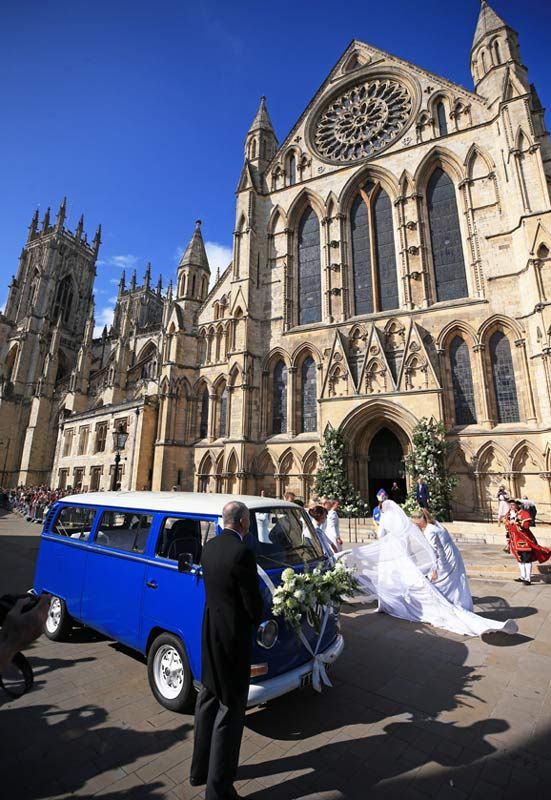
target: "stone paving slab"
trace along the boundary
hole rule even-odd
[[[354,604],[345,607],[341,620],[347,648],[332,674],[333,687],[320,696],[311,690],[295,693],[248,712],[237,787],[241,795],[252,800],[331,800],[381,798],[457,800],[463,798],[548,798],[550,793],[551,709],[551,586],[541,583],[526,588],[514,582],[471,581],[477,609],[488,616],[517,619],[520,630],[518,636],[490,635],[483,640],[466,638],[378,614],[373,606]],[[0,697],[0,798],[8,800],[34,800],[101,797],[105,800],[191,800],[204,797],[204,791],[187,784],[192,747],[193,717],[164,711],[150,695],[144,661],[92,631],[77,629],[68,643],[54,643],[42,638],[28,653],[37,677],[34,691],[14,702]],[[0,591],[26,589],[31,580],[38,539],[38,529],[12,515],[0,518]]]

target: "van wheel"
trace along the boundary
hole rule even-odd
[[[54,641],[61,641],[67,638],[72,628],[72,620],[67,610],[65,602],[60,598],[54,596],[51,601],[47,619],[44,626],[44,632],[47,637]]]
[[[169,633],[162,633],[153,642],[148,653],[148,676],[151,689],[158,702],[166,708],[176,712],[192,712],[195,700],[195,695],[192,676],[187,657],[181,641],[178,637]]]

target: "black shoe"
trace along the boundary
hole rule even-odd
[[[190,785],[194,786],[198,786],[205,785],[207,781],[207,779],[205,778],[193,776],[190,775],[189,780]]]
[[[532,585],[531,581],[529,580],[525,580],[523,581],[524,585],[528,586]]]
[[[513,580],[515,581],[513,582],[525,583],[525,580],[522,578],[518,578]]]

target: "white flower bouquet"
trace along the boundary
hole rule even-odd
[[[304,573],[297,573],[289,567],[282,572],[280,585],[273,592],[273,616],[281,616],[295,631],[299,631],[304,614],[318,633],[323,609],[329,606],[338,607],[342,602],[344,597],[354,595],[360,588],[352,570],[339,561],[331,570],[324,570],[317,566],[311,573],[305,568]]]

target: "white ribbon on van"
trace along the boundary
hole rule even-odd
[[[324,607],[324,615],[320,629],[320,634],[314,650],[311,648],[310,644],[301,629],[298,630],[298,636],[307,651],[312,657],[312,686],[318,692],[322,692],[322,684],[326,686],[332,687],[332,684],[327,673],[325,665],[324,654],[319,654],[318,650],[321,644],[330,613],[330,607]],[[276,587],[267,573],[257,564],[258,574],[265,584],[269,591],[271,596],[273,597]]]

